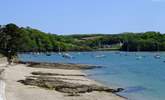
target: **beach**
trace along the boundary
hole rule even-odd
[[[57,79],[61,79],[66,82],[68,82],[74,84],[84,84],[84,86],[89,85],[96,85],[101,86],[103,85],[99,83],[86,77],[84,73],[80,70],[62,69],[55,69],[43,68],[39,68],[27,67],[27,64],[15,64],[7,67],[3,67],[5,68],[5,71],[3,73],[3,78],[5,82],[5,90],[6,100],[102,100],[100,99],[109,100],[125,100],[125,98],[119,96],[114,93],[103,91],[98,91],[86,92],[74,95],[73,94],[71,95],[67,93],[57,91],[53,89],[43,88],[37,86],[29,85],[25,85],[18,81],[21,80],[25,80],[28,76],[32,76],[31,72],[38,72],[49,73],[53,73],[57,76],[50,76],[52,77],[56,77]]]
[[[6,58],[0,58],[0,100],[6,100],[6,96],[5,91],[6,86],[4,78],[4,71],[7,64],[7,62]]]

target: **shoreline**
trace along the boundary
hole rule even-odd
[[[7,100],[6,97],[6,90],[5,92],[6,88],[6,84],[4,78],[4,74],[5,68],[7,64],[7,62],[6,58],[0,58],[0,100]]]
[[[27,67],[27,64],[16,64],[5,68],[5,75],[4,77],[6,85],[6,96],[7,100],[13,100],[14,97],[15,99],[16,100],[92,100],[103,99],[104,97],[104,100],[126,100],[126,98],[121,96],[114,93],[107,92],[101,91],[96,91],[90,92],[80,93],[80,95],[71,94],[63,93],[53,89],[53,90],[36,86],[30,85],[25,85],[17,81],[21,80],[25,80],[28,77],[33,75],[32,72],[44,72],[38,74],[49,73],[49,75],[51,75],[50,72],[55,74],[57,76],[52,76],[50,77],[55,77],[58,79],[64,79],[62,80],[66,82],[70,82],[73,84],[82,84],[91,85],[95,84],[96,85],[102,86],[104,85],[100,83],[85,76],[87,75],[81,71],[83,70],[60,69],[53,69],[41,68],[37,68]],[[56,99],[53,98],[58,98]]]
[[[6,85],[4,80],[0,80],[0,100],[6,100],[6,96],[5,91]]]

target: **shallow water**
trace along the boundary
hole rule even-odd
[[[84,71],[90,75],[89,77],[99,81],[109,86],[114,87],[120,87],[125,88],[125,91],[124,91],[118,94],[128,97],[131,100],[165,100],[165,92],[164,94],[165,86],[165,53],[163,52],[160,53],[161,57],[160,59],[153,58],[156,53],[152,52],[139,52],[137,53],[133,52],[129,53],[123,52],[119,53],[113,52],[104,52],[100,51],[98,52],[80,52],[82,53],[74,52],[70,52],[68,53],[74,57],[73,59],[67,59],[62,57],[61,55],[54,53],[50,56],[46,56],[45,54],[36,55],[30,54],[23,54],[19,55],[20,59],[24,61],[30,61],[51,62],[59,62],[72,63],[89,64],[100,65],[104,67],[101,67],[103,68]],[[98,55],[106,55],[105,57],[101,58],[94,57]]]

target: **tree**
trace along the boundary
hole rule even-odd
[[[3,55],[7,57],[8,61],[8,62],[10,65],[12,61],[15,55],[16,57],[17,55],[17,53],[19,49],[21,46],[21,40],[22,42],[21,37],[22,37],[20,33],[19,27],[14,24],[10,23],[12,24],[8,24],[0,28],[0,51]]]

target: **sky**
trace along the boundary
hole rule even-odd
[[[2,25],[10,23],[14,23],[20,26],[24,27],[29,26],[33,28],[36,28],[45,32],[57,34],[86,34],[97,33],[112,34],[126,32],[136,32],[155,31],[159,31],[165,34],[165,0],[0,0],[0,24]]]

